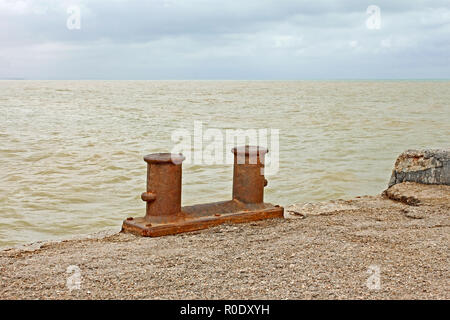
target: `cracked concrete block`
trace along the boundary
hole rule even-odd
[[[427,149],[423,150],[408,150],[404,152],[397,158],[391,178],[389,182],[389,187],[402,182],[413,182],[427,184],[450,185],[450,149]]]

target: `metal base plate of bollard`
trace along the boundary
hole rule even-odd
[[[147,155],[143,158],[147,163],[147,191],[141,195],[142,200],[146,202],[146,216],[138,218],[127,218],[123,223],[122,232],[145,236],[155,237],[199,230],[225,223],[239,223],[274,218],[283,218],[284,207],[263,202],[264,188],[268,183],[264,176],[264,157],[268,150],[260,147],[245,146],[231,149],[234,154],[233,185],[233,195],[232,200],[181,207],[181,164],[184,158],[181,154],[159,153]]]
[[[145,217],[135,218],[129,218],[123,222],[122,232],[131,233],[142,236],[156,237],[199,230],[225,223],[241,223],[272,218],[283,218],[284,207],[265,203],[261,204],[246,204],[237,200],[231,200],[229,201],[217,202],[183,207],[181,212],[175,216],[175,220],[147,219]]]

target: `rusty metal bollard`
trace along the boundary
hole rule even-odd
[[[185,158],[182,154],[159,153],[151,154],[144,157],[147,164],[147,185],[146,192],[142,193],[141,197],[146,203],[146,216],[137,218],[127,218],[122,224],[122,232],[131,233],[143,236],[160,236],[198,230],[224,223],[237,223],[283,217],[284,207],[263,202],[264,187],[268,184],[264,177],[264,157],[268,150],[264,148],[252,146],[244,146],[231,149],[234,154],[233,191],[233,196],[232,200],[181,207],[182,169],[182,162]]]
[[[183,155],[167,153],[150,154],[144,157],[145,162],[147,162],[147,191],[141,194],[141,199],[146,202],[146,220],[151,221],[156,219],[161,221],[167,221],[174,220],[181,211],[182,171],[182,163],[185,159]]]
[[[265,148],[248,146],[233,148],[234,156],[233,181],[233,199],[241,201],[245,203],[262,203],[264,198],[264,188],[267,184],[267,181],[264,177],[264,156],[269,151]]]

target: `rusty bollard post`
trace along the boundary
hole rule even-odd
[[[264,188],[267,184],[267,181],[264,176],[264,159],[265,155],[268,151],[268,149],[255,146],[244,146],[242,147],[237,147],[232,149],[234,156],[233,181],[233,199],[241,201],[245,203],[262,203],[264,199]]]
[[[142,193],[141,197],[146,203],[146,213],[144,217],[128,218],[123,222],[122,232],[132,233],[137,235],[155,237],[203,229],[224,223],[238,223],[283,217],[284,208],[264,202],[264,188],[267,183],[264,177],[264,157],[268,150],[260,147],[245,146],[231,149],[234,154],[233,192],[232,200],[181,207],[182,169],[182,163],[185,158],[182,154],[161,153],[149,154],[143,158],[147,163],[147,185],[146,192]]]
[[[151,222],[166,222],[178,219],[181,211],[182,173],[182,163],[185,157],[179,154],[163,153],[154,153],[144,157],[145,162],[147,162],[147,191],[141,194],[141,199],[146,202],[146,212],[145,219]]]

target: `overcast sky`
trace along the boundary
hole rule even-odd
[[[317,79],[450,78],[450,0],[420,1],[408,0],[367,1],[361,0],[322,1],[282,0],[94,0],[50,0],[46,1],[28,0],[17,1],[0,0],[0,78],[53,79]],[[67,23],[71,15],[68,10],[72,5],[80,8],[80,29],[76,28],[76,15]],[[380,29],[377,28],[376,12],[366,10],[372,4],[380,8]]]

